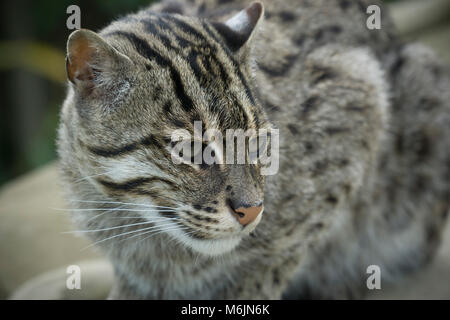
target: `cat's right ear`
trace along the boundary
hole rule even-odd
[[[248,51],[252,44],[252,40],[260,25],[264,15],[264,7],[262,2],[257,1],[253,2],[243,10],[236,14],[225,22],[215,22],[213,25],[217,31],[222,37],[229,48],[233,52],[239,57],[244,60],[247,55]]]
[[[114,80],[118,76],[121,69],[131,64],[131,60],[126,56],[119,52],[93,31],[82,29],[73,32],[68,39],[67,46],[66,67],[68,80],[81,90],[91,90],[99,86],[99,84],[106,84]]]

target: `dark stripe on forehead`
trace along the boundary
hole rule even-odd
[[[108,34],[109,35],[114,35],[123,36],[133,44],[137,52],[142,56],[150,61],[154,61],[162,67],[168,67],[170,72],[175,91],[183,109],[187,112],[191,111],[194,107],[194,104],[192,100],[186,93],[185,88],[183,83],[179,71],[175,67],[170,60],[162,56],[155,50],[149,46],[147,42],[143,39],[132,33],[128,32],[119,31],[115,31]]]
[[[175,17],[170,17],[169,21],[173,22],[176,26],[180,28],[180,30],[188,34],[192,35],[198,40],[199,40],[206,45],[209,45],[211,42],[211,40],[206,38],[202,33],[198,31],[192,26],[185,22],[180,20]],[[214,47],[210,46],[212,53],[211,57],[218,66],[220,70],[221,76],[229,78],[224,66],[220,62],[216,56],[217,53]],[[237,64],[232,55],[230,53],[229,57],[235,65]],[[220,42],[216,39],[212,38],[217,42],[220,46]],[[206,28],[205,31],[209,31]]]
[[[203,34],[202,34],[193,27],[187,23],[181,20],[176,17],[168,15],[163,15],[163,17],[172,22],[182,31],[187,34],[191,35],[200,40],[205,40],[205,38]]]
[[[171,45],[170,40],[166,36],[161,34],[157,29],[154,21],[142,20],[145,26],[145,30],[161,40],[167,49],[172,50],[185,59],[190,65],[198,82],[204,84],[205,84],[206,78],[198,64],[198,52],[191,48],[191,49],[187,57],[182,53],[180,49],[175,47]],[[157,22],[158,26],[163,28],[167,32],[171,34],[175,39],[176,43],[182,48],[192,47],[191,45],[188,40],[180,36],[173,32],[172,28],[164,21],[159,17]],[[208,72],[212,72],[212,70],[207,70]]]
[[[207,78],[200,67],[198,63],[198,58],[199,54],[194,50],[191,50],[187,58],[187,60],[198,82],[202,85],[206,85],[207,81]]]
[[[214,73],[210,62],[207,58],[209,57],[217,66],[219,70],[220,76],[216,79],[222,80],[224,84],[224,88],[227,89],[229,85],[229,76],[225,69],[223,65],[216,56],[217,52],[216,48],[210,45],[210,41],[207,40],[204,35],[197,31],[191,26],[184,22],[180,21],[175,18],[168,20],[172,22],[179,27],[181,26],[181,30],[186,33],[195,35],[196,39],[202,41],[200,46],[207,47],[210,51],[210,55],[204,59],[203,59],[202,63],[205,69],[209,74],[214,75]],[[161,18],[159,20],[159,26],[162,26],[164,29],[172,34],[182,48],[191,47],[192,51],[190,52],[189,61],[200,54],[195,51],[196,44],[189,43],[189,41],[178,34]],[[198,72],[195,76],[199,77]]]
[[[255,106],[256,102],[248,84],[241,70],[240,71],[239,63],[235,60],[234,56],[228,48],[228,47],[221,42],[214,33],[209,24],[203,21],[202,25],[204,29],[208,34],[220,47],[232,63],[235,73],[244,87],[247,96],[253,106]],[[234,96],[235,103],[239,106],[239,111],[240,109],[243,113],[242,115],[243,127],[245,130],[249,128],[249,120],[246,111],[238,100],[237,96]]]
[[[209,24],[205,22],[202,23],[204,29],[213,40],[220,45],[220,46],[232,63],[233,64],[235,73],[236,73],[245,89],[247,95],[250,101],[254,106],[256,104],[254,97],[246,80],[242,72],[241,71],[238,63],[231,52],[218,38],[212,30]]]
[[[175,90],[178,98],[180,100],[181,106],[186,112],[188,112],[192,110],[194,105],[193,102],[190,97],[186,94],[184,86],[179,73],[173,69],[171,70],[172,80],[175,86]]]
[[[173,51],[186,60],[190,65],[198,82],[205,85],[206,78],[198,64],[198,53],[192,48],[186,58],[180,48],[174,47],[171,43],[170,39],[159,31],[156,25],[161,26],[163,22],[162,19],[158,19],[158,21],[152,21],[143,19],[141,21],[144,25],[146,31],[151,34],[156,38],[160,40],[167,49]],[[170,32],[175,38],[177,44],[183,48],[189,47],[190,45],[189,41],[172,32],[167,25],[164,27],[168,29],[164,30]],[[206,70],[210,73],[212,73],[212,70]]]
[[[191,46],[191,43],[186,39],[175,33],[172,27],[165,21],[160,17],[158,16],[157,24],[160,29],[165,31],[168,32],[174,36],[176,41],[177,41],[179,46],[183,48],[187,48],[187,47]]]
[[[160,39],[160,32],[158,28],[162,29],[166,35],[170,34],[180,48],[173,47],[167,37],[163,42],[166,48],[173,50],[189,64],[198,83],[203,87],[207,86],[211,83],[223,83],[223,90],[228,90],[231,81],[230,77],[224,65],[217,57],[217,48],[211,45],[211,41],[205,38],[205,36],[186,23],[173,18],[156,16],[152,16],[157,19],[141,21],[146,27],[146,31]],[[219,118],[222,125],[225,121],[224,113],[213,107],[214,103],[209,104],[210,111],[215,113]],[[199,42],[193,43],[186,39],[177,32],[178,27],[184,33],[194,35]],[[187,54],[182,51],[182,48],[190,48]],[[209,54],[203,54],[202,50],[209,51]],[[174,26],[168,24],[173,22]],[[164,19],[167,18],[167,23]],[[236,102],[237,106],[240,103]]]
[[[163,67],[167,67],[169,61],[148,45],[146,41],[135,34],[130,32],[120,31],[112,31],[104,36],[120,36],[125,38],[131,43],[132,43],[137,52],[143,57],[149,60],[154,61],[158,64]]]
[[[229,86],[229,75],[224,66],[217,57],[217,49],[210,45],[212,39],[208,39],[193,27],[184,22],[179,20],[175,17],[164,16],[167,18],[186,33],[194,35],[196,39],[206,44],[208,44],[211,49],[211,53],[210,57],[213,63],[215,63],[219,69],[219,78],[223,80],[225,85],[226,90]],[[212,32],[205,29],[207,32],[219,46],[224,50],[227,57],[229,57],[242,84],[243,84],[248,97],[254,106],[255,101],[248,85],[237,63],[231,53],[224,48]],[[234,97],[235,103],[244,113],[242,120],[243,120],[243,127],[247,130],[248,124],[248,118],[243,107],[235,95]],[[198,68],[198,64],[196,60],[198,54],[191,54],[189,58],[195,74],[195,68]],[[224,117],[212,104],[209,109],[220,116],[222,124],[224,121]],[[211,65],[209,61],[204,60],[204,67],[213,74]],[[202,80],[197,80],[201,83],[202,83]],[[199,72],[196,76],[200,76]],[[203,25],[204,29],[205,25]]]
[[[165,35],[160,32],[156,26],[157,22],[152,20],[145,19],[141,19],[143,20],[139,20],[144,24],[145,31],[146,31],[151,34],[156,38],[159,39],[166,47],[179,51],[174,47],[173,47],[169,38]]]

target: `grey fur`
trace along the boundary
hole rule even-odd
[[[287,298],[356,298],[366,294],[366,268],[370,265],[381,266],[383,283],[392,282],[425,264],[434,254],[450,204],[450,79],[448,70],[429,49],[417,44],[401,44],[383,8],[383,29],[370,31],[365,27],[367,1],[291,0],[265,0],[265,21],[259,21],[249,41],[235,55],[243,81],[224,49],[214,43],[216,54],[230,78],[228,88],[215,77],[208,77],[200,86],[182,55],[191,49],[170,49],[167,45],[175,46],[177,33],[186,38],[197,48],[198,37],[175,27],[169,16],[164,16],[173,31],[158,29],[167,39],[158,39],[151,35],[140,20],[149,18],[147,10],[115,22],[99,33],[105,42],[115,49],[97,50],[100,73],[94,78],[94,91],[83,91],[81,83],[71,84],[62,110],[58,144],[64,185],[69,199],[142,203],[151,198],[153,204],[162,206],[189,205],[190,215],[178,213],[204,244],[232,234],[241,240],[233,250],[218,255],[204,253],[164,232],[142,241],[145,235],[126,240],[116,237],[98,244],[115,266],[116,281],[110,298],[272,299]],[[175,117],[189,127],[191,120],[178,102],[167,69],[143,57],[136,46],[119,32],[135,33],[177,67],[188,96],[195,97],[194,109],[209,126],[219,117],[207,108],[213,101],[222,108],[223,128],[240,126],[244,112],[249,117],[249,127],[260,128],[274,126],[280,129],[280,172],[264,179],[247,166],[229,166],[219,173],[209,169],[200,174],[196,168],[176,168],[166,161],[161,147],[166,128],[174,128]],[[248,1],[212,1],[167,1],[150,8],[153,12],[163,11],[223,21],[245,7]],[[251,202],[264,198],[265,210],[256,230],[244,232],[223,213],[228,197],[242,197]],[[137,213],[111,210],[98,217],[99,211],[73,211],[73,217],[81,229],[93,230],[146,221],[144,217],[120,219]],[[143,226],[88,233],[94,242],[137,230]],[[212,41],[198,17],[174,17],[184,22]],[[111,188],[111,183],[156,176],[165,180],[133,181],[138,184]],[[71,201],[73,208],[111,208],[105,204]],[[134,143],[132,151],[108,156],[105,151]],[[251,104],[243,82],[247,81],[256,100]],[[199,59],[207,58],[211,48],[205,48]],[[159,143],[141,140],[150,135]],[[97,147],[97,154],[87,151],[87,147]],[[165,108],[166,102],[173,103],[169,113]]]

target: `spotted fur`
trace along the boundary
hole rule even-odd
[[[450,204],[450,108],[449,71],[430,50],[418,44],[403,44],[397,38],[387,14],[383,14],[382,30],[366,30],[365,25],[367,1],[321,0],[264,0],[265,17],[248,14],[247,24],[237,32],[230,21],[250,2],[229,0],[181,0],[164,2],[118,20],[99,32],[79,31],[70,36],[68,46],[69,93],[62,108],[58,142],[63,184],[77,224],[102,250],[114,266],[116,278],[110,298],[203,298],[207,299],[352,298],[366,295],[366,267],[372,265],[381,266],[383,281],[391,282],[426,263],[434,254]],[[192,132],[194,121],[201,121],[206,128],[280,129],[280,166],[278,174],[264,178],[259,165],[174,165],[170,159],[170,135],[173,130],[182,128]],[[264,200],[264,214],[248,226],[242,227],[227,209],[230,200],[252,205]],[[89,64],[81,74],[75,72],[77,45],[82,45],[84,40],[90,44]]]

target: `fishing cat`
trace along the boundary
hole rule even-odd
[[[450,203],[450,91],[448,70],[426,46],[400,42],[384,7],[378,1],[318,0],[267,0],[260,2],[224,0],[165,1],[117,20],[98,33],[80,29],[69,36],[67,47],[68,94],[62,109],[58,143],[63,182],[75,222],[109,258],[114,267],[116,280],[109,298],[150,299],[181,298],[209,299],[356,298],[366,295],[367,266],[378,265],[385,284],[420,267],[430,260],[438,244]],[[262,175],[262,164],[174,164],[171,158],[172,132],[180,128],[192,133],[194,121],[200,121],[205,129],[279,129],[279,171],[272,175]],[[382,8],[381,30],[366,29],[367,7],[375,3]]]

